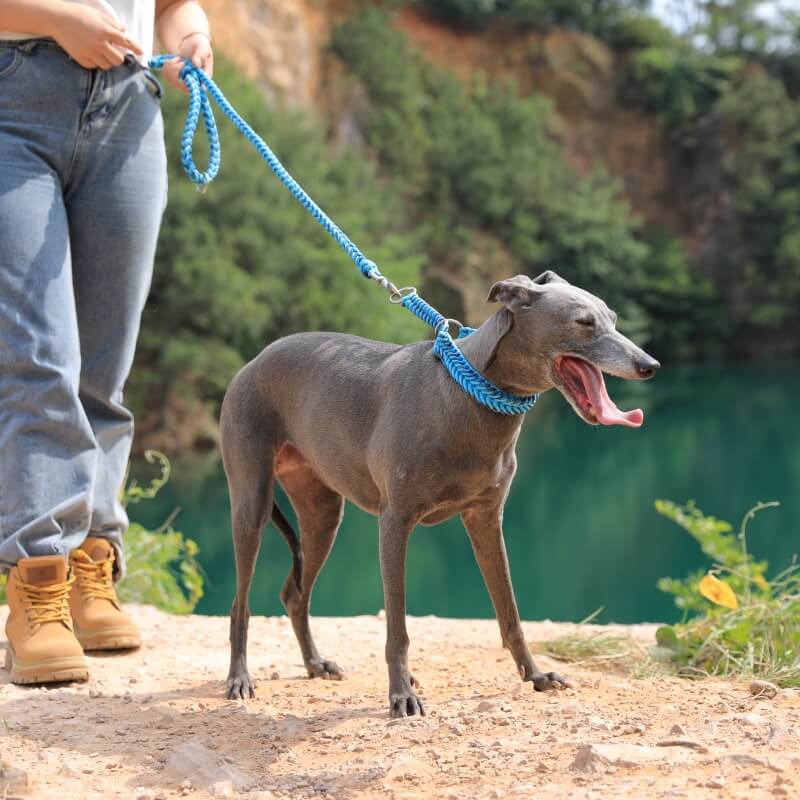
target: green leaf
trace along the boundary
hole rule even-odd
[[[680,652],[681,648],[681,643],[673,627],[667,625],[659,627],[656,631],[656,641],[659,647],[670,650],[675,653]]]

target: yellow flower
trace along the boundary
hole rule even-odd
[[[753,581],[760,589],[765,590],[769,589],[769,584],[762,575],[758,574],[753,577]]]
[[[699,591],[705,598],[714,603],[733,610],[737,609],[738,605],[737,598],[730,586],[709,573],[700,580],[699,587]]]

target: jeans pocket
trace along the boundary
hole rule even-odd
[[[18,68],[22,55],[20,50],[17,46],[0,44],[0,80],[9,76]]]

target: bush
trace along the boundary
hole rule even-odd
[[[729,523],[704,515],[692,502],[682,507],[666,501],[656,501],[656,509],[686,530],[700,545],[703,551],[713,562],[711,570],[695,572],[681,580],[663,578],[658,587],[674,595],[678,607],[695,616],[680,624],[658,628],[656,636],[658,645],[653,655],[677,666],[681,674],[765,678],[785,686],[800,686],[800,567],[796,562],[770,580],[766,577],[768,565],[766,561],[755,561],[747,547],[747,525],[758,512],[778,503],[762,503],[746,513],[737,533]]]
[[[198,552],[198,544],[172,528],[172,518],[168,518],[155,532],[148,530],[138,523],[131,523],[124,536],[124,542],[127,566],[126,575],[117,588],[120,599],[127,602],[138,602],[153,605],[171,613],[187,614],[192,612],[203,595],[204,580],[201,568],[196,559]],[[165,456],[154,451],[146,451],[145,457],[149,463],[158,463],[161,474],[144,487],[132,480],[123,492],[124,506],[153,498],[169,479],[170,465]]]
[[[546,30],[556,26],[572,28],[611,40],[627,19],[636,17],[647,4],[645,0],[439,0],[421,0],[420,4],[430,13],[454,25],[477,29],[481,29],[494,25],[520,29]]]
[[[695,131],[692,125],[712,111],[716,102],[729,88],[732,78],[742,66],[741,60],[735,57],[723,57],[704,53],[687,44],[676,44],[670,47],[650,46],[634,54],[622,79],[621,90],[624,100],[640,105],[657,116],[677,139],[686,144],[693,144]]]

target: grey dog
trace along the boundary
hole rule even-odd
[[[432,352],[430,341],[401,346],[335,333],[301,333],[275,341],[237,374],[225,396],[221,416],[222,450],[230,494],[238,587],[231,613],[231,658],[226,695],[231,698],[255,696],[246,661],[249,592],[264,525],[272,519],[291,547],[295,563],[281,591],[309,676],[339,680],[341,668],[318,653],[309,627],[309,605],[314,582],[333,545],[346,499],[379,518],[379,553],[386,611],[390,715],[400,717],[425,713],[408,666],[405,596],[405,565],[408,540],[416,524],[433,525],[460,514],[495,609],[503,644],[510,650],[522,678],[540,692],[570,685],[558,674],[537,669],[523,635],[511,581],[502,530],[503,509],[516,468],[515,447],[524,417],[496,413],[475,402],[456,384]],[[590,424],[641,426],[642,411],[621,412],[607,394],[602,372],[628,379],[649,379],[661,365],[615,329],[616,314],[600,299],[548,271],[533,279],[523,275],[494,283],[487,299],[503,306],[458,346],[472,365],[496,385],[518,396],[557,388],[580,417]],[[300,541],[274,502],[274,481],[278,480],[296,509]]]

